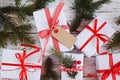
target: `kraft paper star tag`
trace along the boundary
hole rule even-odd
[[[72,47],[75,43],[77,39],[78,38],[76,38],[72,35],[66,31],[61,27],[60,26],[56,26],[55,29],[52,30],[52,36],[64,45],[68,48],[72,48]]]

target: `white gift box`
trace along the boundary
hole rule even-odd
[[[17,50],[12,50],[4,49],[2,53],[3,54],[2,57],[2,62],[1,60],[2,67],[1,74],[1,78],[7,78],[15,80],[19,80],[19,75],[21,71],[21,67],[22,69],[20,61],[16,58],[15,54],[18,53],[23,53],[23,51]],[[25,66],[27,73],[28,80],[40,80],[41,70],[41,68],[34,68]],[[37,63],[38,57],[39,59],[40,52],[38,52],[34,54],[25,59],[25,63],[24,61],[25,65],[28,65],[37,66],[41,67],[42,61],[39,63]],[[12,64],[16,64],[20,66],[5,65],[6,63],[9,64],[7,63]]]
[[[93,55],[95,55],[93,54],[98,55],[98,53],[96,54],[95,53],[97,52],[96,47],[97,47],[96,44],[97,43],[96,40],[96,36],[95,36],[85,45],[83,49],[81,49],[84,44],[88,41],[88,39],[92,38],[90,37],[94,35],[94,33],[86,28],[80,33],[79,34],[77,37],[77,40],[75,44],[75,46],[79,49],[85,54],[86,54],[87,57],[91,57]],[[103,34],[101,35],[103,39],[104,37],[106,40],[106,37],[104,36],[102,35],[106,35],[106,36],[110,38],[113,34],[115,31],[110,25],[109,25],[107,21],[104,21],[101,16],[99,16],[95,18],[88,26],[94,30],[95,21],[97,18],[97,25],[96,23],[97,27],[97,31],[99,29],[101,25],[103,25],[104,22],[107,22],[104,26],[105,27],[103,27],[96,33],[101,34]],[[99,40],[99,49],[103,44],[104,42],[98,38]]]
[[[61,80],[83,80],[83,54],[79,54],[69,53],[65,53],[62,55],[67,56],[73,56],[71,57],[75,59],[73,60],[80,61],[81,61],[81,64],[76,64],[78,65],[76,66],[81,68],[81,71],[78,71],[77,76],[76,74],[75,79],[70,77],[69,76],[67,73],[68,72],[61,72]]]
[[[96,57],[96,69],[101,71],[101,70],[111,70],[111,67],[110,67],[110,60],[111,60],[111,62],[113,61],[113,65],[116,65],[118,62],[120,62],[120,57],[119,56],[120,56],[120,53],[119,54],[111,54],[112,55],[112,59],[110,59],[110,55],[108,54],[108,55],[101,55]],[[110,72],[110,75],[105,80],[120,80],[120,75],[117,74],[115,74],[116,79],[114,79],[112,78],[112,73]],[[104,73],[105,74],[105,72],[99,72],[97,73],[99,78],[99,80],[103,80],[101,79]],[[120,67],[119,70],[116,70],[120,72]],[[120,65],[118,67],[120,66]],[[120,64],[120,63],[119,63]],[[114,72],[114,71],[113,71]]]
[[[47,19],[46,18],[46,14],[44,9],[41,9],[41,10],[33,12],[33,15],[34,17],[37,30],[38,33],[41,31],[50,29],[48,23]],[[59,16],[58,17],[59,23],[57,24],[62,25],[67,25],[67,23],[63,12],[63,8],[60,12]],[[47,50],[49,50],[54,47],[53,41],[51,36],[50,35],[49,39],[46,49]],[[72,49],[73,47],[70,49],[66,47],[61,43],[58,41],[59,47],[61,52],[62,51],[68,51]],[[41,44],[42,49],[44,49],[46,41],[46,38],[41,39],[40,37],[39,37]],[[52,17],[55,11],[56,7],[49,7],[49,10]],[[69,32],[69,29],[65,29],[65,30]]]

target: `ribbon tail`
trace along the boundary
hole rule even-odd
[[[50,36],[50,34],[46,40],[46,42],[42,52],[38,60],[38,62],[39,64],[46,51],[47,46]]]
[[[100,79],[105,80],[109,77],[110,73],[111,72],[105,72],[102,76],[102,78]]]

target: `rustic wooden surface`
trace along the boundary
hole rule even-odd
[[[120,0],[111,0],[113,1],[109,4],[103,5],[103,7],[97,11],[95,16],[99,15],[103,15],[105,20],[108,20],[110,25],[113,27],[118,30],[120,26],[118,26],[115,24],[116,18],[116,17],[120,16],[120,7],[119,3],[120,5]],[[97,78],[88,77],[87,74],[89,73],[96,74],[96,68],[95,57],[91,57],[91,58],[84,57],[84,71],[83,80],[97,80]],[[64,10],[66,18],[69,24],[71,21],[74,16],[74,11],[71,10],[71,5],[72,7],[73,0],[56,0],[59,1],[63,1],[65,4]],[[40,44],[36,30],[36,28],[33,28],[35,29],[31,32],[30,33],[31,37],[32,35],[35,40],[35,44],[36,46],[40,46]],[[0,0],[0,5],[2,6],[10,4],[10,5],[14,5],[13,1],[12,3],[13,0]],[[8,44],[6,48],[11,49],[21,49],[19,45],[17,46],[12,45]],[[30,23],[33,23],[33,27],[35,26],[34,24],[33,17],[31,17],[27,19],[30,20]],[[81,54],[82,53],[76,50],[71,51],[73,54],[74,52],[77,53]],[[0,49],[0,59],[1,61],[2,53],[2,49]],[[23,0],[23,4],[25,1],[26,0]],[[54,4],[55,3],[51,3],[50,5]],[[32,1],[34,0],[30,0],[28,1]],[[98,0],[93,0],[96,1]],[[77,35],[76,33],[75,35]]]

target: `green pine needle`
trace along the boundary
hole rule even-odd
[[[71,31],[75,31],[78,27],[82,21],[82,20],[87,19],[85,20],[90,20],[94,18],[94,14],[96,11],[97,10],[103,5],[103,4],[108,3],[111,1],[109,0],[102,0],[95,2],[92,1],[94,0],[74,0],[73,9],[74,9],[76,14],[75,17],[72,22],[71,27]]]
[[[26,32],[28,32],[32,30],[32,26],[29,24],[27,24],[21,23],[24,22],[25,19],[26,21],[26,16],[30,16],[34,13],[32,12],[35,11],[39,9],[44,8],[47,4],[47,3],[52,1],[50,0],[36,0],[35,3],[29,5],[23,4],[22,6],[21,1],[22,0],[14,0],[15,2],[15,6],[8,6],[0,7],[0,48],[2,47],[6,47],[4,46],[8,44],[8,42],[9,42],[16,45],[19,42],[29,44],[33,44],[34,42],[33,38]],[[14,19],[8,15],[12,15],[12,14],[16,15],[21,21],[20,26],[18,23],[18,26]],[[51,0],[53,1],[55,0]]]
[[[75,79],[75,76],[79,73],[74,71],[71,73],[67,72],[67,73],[69,76],[70,77]]]
[[[107,45],[107,48],[110,49],[114,50],[115,49],[120,49],[120,32],[118,30],[114,35],[112,39],[111,39]]]
[[[64,67],[68,68],[72,68],[74,64],[74,58],[71,57],[73,56],[62,56],[62,53],[58,51],[58,50],[53,48],[54,49],[51,49],[50,53],[51,51],[52,55],[56,56],[59,60],[59,61]],[[75,78],[75,76],[76,76],[78,72],[73,71],[72,74],[68,72],[66,73],[70,76],[68,77]]]

